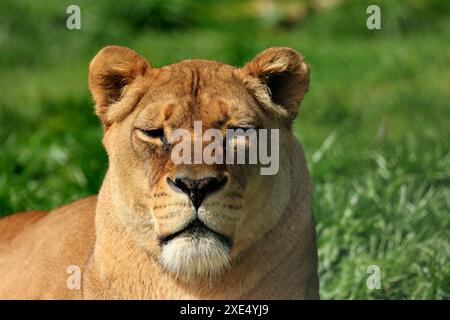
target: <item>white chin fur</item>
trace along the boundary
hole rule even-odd
[[[220,274],[226,269],[230,267],[229,260],[228,247],[219,240],[212,236],[207,235],[193,238],[182,235],[173,239],[163,246],[160,260],[163,266],[169,271],[175,273],[178,277],[189,280],[199,277],[212,277]]]

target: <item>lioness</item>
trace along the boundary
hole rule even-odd
[[[109,167],[98,195],[87,198],[48,212],[35,211],[13,215],[0,220],[0,298],[46,299],[319,299],[314,219],[313,221],[311,182],[302,148],[292,132],[291,125],[309,83],[309,69],[302,56],[291,48],[270,48],[259,54],[241,69],[217,62],[202,60],[186,60],[159,68],[152,67],[144,58],[125,47],[109,46],[102,49],[92,60],[89,70],[89,86],[95,101],[95,109],[104,127],[103,143],[109,156]],[[279,129],[279,172],[275,175],[261,175],[257,165],[202,164],[176,165],[171,161],[172,133],[177,128],[192,129],[193,121],[202,121],[203,127],[220,129],[250,127]]]

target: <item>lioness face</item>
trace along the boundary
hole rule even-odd
[[[104,144],[109,156],[109,168],[107,179],[111,185],[111,200],[120,210],[120,218],[132,237],[167,270],[184,279],[218,275],[228,268],[235,258],[276,224],[289,200],[289,195],[275,193],[281,184],[289,183],[288,165],[283,156],[291,143],[290,122],[297,112],[298,104],[308,87],[308,69],[301,56],[290,48],[277,48],[266,50],[241,69],[212,61],[190,60],[159,68],[152,68],[147,61],[132,51],[122,47],[105,47],[93,60],[90,67],[89,83],[96,103],[96,110],[105,127]],[[207,144],[204,133],[209,129],[219,129],[224,138],[229,128],[279,129],[279,170],[275,176],[260,175],[260,165],[194,162],[195,143],[203,147]],[[180,140],[174,133],[180,129],[187,130],[192,148],[192,162],[179,164],[173,161],[173,152]],[[201,123],[201,136],[194,129],[194,122]],[[222,151],[238,146],[224,144]]]

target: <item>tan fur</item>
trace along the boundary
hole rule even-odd
[[[96,104],[96,111],[105,128],[104,144],[109,156],[109,168],[98,196],[87,198],[49,212],[34,212],[17,214],[0,220],[0,298],[141,299],[318,299],[317,255],[312,207],[311,183],[302,148],[290,129],[298,110],[298,105],[308,88],[309,73],[301,55],[289,48],[273,48],[266,50],[240,69],[217,62],[200,60],[187,60],[159,68],[152,67],[146,60],[127,48],[111,46],[101,50],[90,64],[89,85]],[[224,129],[250,123],[262,128],[278,128],[280,132],[280,170],[275,176],[261,176],[258,165],[175,165],[170,159],[170,153],[159,139],[145,136],[140,129],[163,129],[169,138],[176,127],[192,130],[194,120],[202,120],[204,130],[211,128]],[[159,239],[182,229],[196,214],[187,196],[171,189],[166,180],[182,173],[192,178],[223,175],[229,180],[222,190],[205,198],[198,215],[209,228],[233,240],[233,246],[227,247],[210,234],[197,243],[187,236],[179,236],[168,245],[161,245]],[[68,266],[79,266],[82,272],[82,289],[67,289]]]

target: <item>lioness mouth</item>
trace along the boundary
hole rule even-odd
[[[184,234],[188,235],[194,239],[202,237],[208,234],[215,236],[217,239],[230,248],[233,244],[232,239],[228,237],[213,230],[207,226],[201,221],[197,218],[184,228],[172,234],[160,237],[159,241],[161,246],[166,244],[175,238],[179,236]]]

